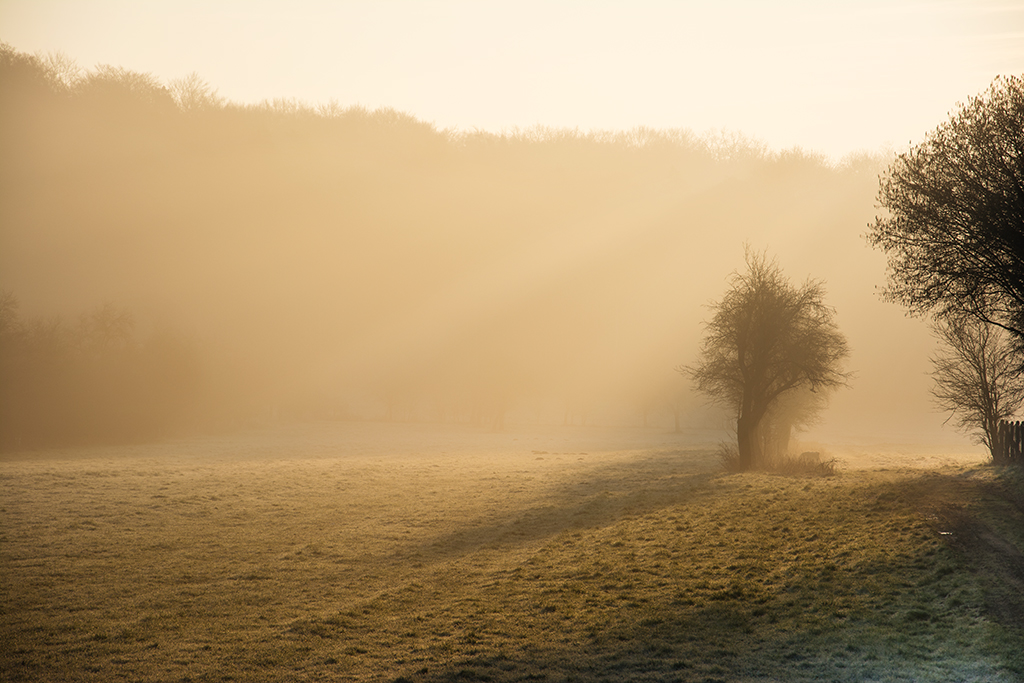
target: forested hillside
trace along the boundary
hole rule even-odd
[[[685,130],[594,133],[539,128],[501,133],[441,130],[398,111],[280,101],[251,106],[224,102],[197,76],[164,83],[153,76],[105,66],[84,72],[61,56],[29,56],[4,45],[0,51],[0,287],[19,305],[5,316],[3,373],[23,380],[2,383],[4,434],[10,436],[26,422],[12,413],[46,362],[28,340],[45,320],[74,331],[78,320],[109,306],[131,314],[137,347],[157,337],[173,338],[190,371],[147,379],[132,405],[162,406],[167,394],[188,407],[141,434],[270,416],[475,420],[498,426],[506,419],[638,422],[656,413],[670,425],[669,404],[692,414],[698,404],[674,368],[693,359],[707,302],[721,294],[727,275],[741,264],[744,246],[771,252],[795,278],[822,277],[853,349],[854,392],[835,403],[839,425],[864,415],[886,429],[904,424],[894,408],[921,404],[924,332],[874,297],[884,268],[860,237],[873,214],[881,157],[864,156],[837,163],[797,150],[775,152],[736,135],[698,136]],[[40,426],[30,440],[45,443],[47,430]]]

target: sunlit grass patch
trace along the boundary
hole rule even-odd
[[[702,523],[691,524],[691,533],[729,535],[728,550],[708,550],[707,537],[679,535],[676,525],[682,508],[623,521],[588,534],[591,547],[603,550],[592,556],[569,553],[564,540],[556,538],[525,565],[512,570],[474,599],[475,610],[454,621],[474,623],[474,633],[487,633],[490,618],[514,614],[518,628],[500,633],[523,646],[535,642],[538,655],[549,642],[544,634],[556,633],[587,655],[569,671],[593,677],[628,670],[636,674],[686,670],[722,674],[813,680],[821,676],[853,681],[880,675],[913,680],[944,680],[960,671],[960,661],[977,661],[988,637],[985,629],[962,628],[963,597],[973,602],[974,616],[980,618],[977,593],[966,597],[948,566],[957,563],[950,550],[933,540],[913,509],[891,508],[884,523],[865,526],[856,518],[862,507],[877,507],[871,488],[849,491],[839,488],[829,505],[800,500],[799,517],[788,518],[781,542],[767,541],[762,525],[754,520],[722,531],[719,523],[747,505],[725,498],[704,500]],[[776,484],[780,505],[808,495],[801,487]],[[452,643],[439,654],[455,659],[464,646],[481,642],[475,638]],[[892,552],[908,532],[920,547]],[[715,563],[705,566],[689,559],[702,551]],[[951,594],[962,596],[959,607],[945,604]],[[937,653],[950,660],[945,668],[932,661]],[[830,552],[844,559],[821,561]],[[904,674],[890,671],[897,659]]]
[[[765,473],[721,474],[712,452],[623,453],[535,475],[533,456],[465,460],[442,470],[421,455],[381,477],[381,461],[301,463],[224,463],[195,476],[176,463],[181,483],[153,474],[158,465],[126,469],[120,477],[84,477],[67,493],[55,511],[43,479],[31,480],[32,469],[6,481],[5,513],[20,522],[6,529],[2,553],[5,607],[0,667],[6,680],[108,680],[118,674],[134,680],[516,680],[890,680],[895,681],[1020,680],[1022,633],[1010,617],[994,610],[992,578],[1012,578],[1012,551],[1022,548],[1018,480],[979,469],[936,472],[847,472],[834,477],[788,477]],[[439,500],[429,491],[467,489],[476,494]],[[967,545],[969,530],[982,530],[986,546]],[[148,507],[157,489],[174,504]],[[345,495],[334,493],[340,476],[347,480]]]

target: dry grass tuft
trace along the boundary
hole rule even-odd
[[[717,456],[724,470],[729,473],[738,473],[742,471],[740,464],[738,449],[735,443],[729,442],[721,442],[718,447],[717,452]]]
[[[782,456],[774,459],[768,470],[778,474],[802,476],[829,477],[837,475],[838,471],[837,467],[838,463],[837,459],[833,458],[824,459],[820,452],[805,452],[797,456]]]
[[[797,456],[781,456],[771,459],[761,471],[784,475],[799,476],[832,477],[838,474],[838,460],[834,458],[823,459],[821,451],[801,453]],[[731,442],[721,442],[717,450],[717,456],[725,472],[735,474],[743,471],[740,466],[738,450],[736,444]]]

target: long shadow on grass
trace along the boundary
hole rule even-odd
[[[406,545],[391,556],[390,561],[442,562],[483,549],[507,549],[544,540],[567,531],[580,531],[603,527],[627,517],[644,515],[669,506],[691,502],[706,489],[708,483],[723,474],[714,458],[706,451],[655,451],[630,462],[628,466],[616,464],[587,471],[586,480],[557,487],[528,507],[508,510],[506,516],[498,521],[466,523],[454,532],[435,537],[424,543]]]
[[[567,574],[565,566],[549,559],[524,572],[504,572],[485,590],[456,602],[449,616],[438,615],[445,636],[421,648],[424,655],[415,665],[391,668],[396,679],[408,681],[633,680],[666,681],[787,680],[890,681],[1015,680],[1024,670],[1013,653],[1021,644],[1012,627],[994,640],[990,629],[964,617],[980,606],[971,604],[971,568],[978,559],[951,554],[934,541],[937,532],[921,522],[932,508],[948,503],[949,485],[960,485],[945,475],[929,475],[892,484],[874,484],[845,491],[833,501],[795,485],[787,489],[785,506],[797,505],[808,524],[798,532],[802,543],[780,550],[761,529],[751,529],[747,538],[769,568],[785,564],[792,552],[805,559],[771,581],[723,567],[724,584],[678,576],[679,590],[665,585],[672,572],[654,554],[621,554],[612,571]],[[836,549],[835,562],[819,559],[824,520],[844,520],[831,540],[852,543]],[[643,505],[647,513],[688,498],[684,495]],[[595,556],[609,552],[591,540]],[[615,601],[624,588],[630,599]],[[668,533],[673,526],[663,519],[661,527]]]
[[[943,476],[933,474],[922,476],[907,487],[907,495],[927,516],[945,541],[980,579],[986,595],[986,607],[991,618],[1005,628],[1015,630],[1024,636],[1024,516],[1024,472],[1014,466],[996,471],[994,478],[977,478],[969,471],[967,475]]]
[[[616,467],[590,473],[588,483],[557,488],[542,502],[516,514],[510,523],[483,525],[417,550],[439,560],[494,545],[504,552],[527,540],[542,541],[564,530],[581,530],[545,544],[520,567],[492,567],[476,578],[449,575],[431,583],[405,585],[336,617],[298,622],[282,637],[289,648],[317,650],[326,667],[345,667],[354,678],[406,682],[564,680],[611,681],[863,681],[1021,680],[1020,631],[1012,627],[996,628],[975,616],[985,609],[971,559],[940,544],[939,528],[929,528],[929,515],[958,491],[978,505],[990,506],[952,476],[932,474],[890,482],[859,480],[840,486],[776,479],[758,513],[752,515],[751,498],[766,481],[745,474],[721,488],[707,485],[716,473],[671,464],[686,454],[664,452],[639,461],[635,478]],[[681,504],[708,505],[726,529],[706,542],[687,543]],[[528,527],[516,535],[516,519]]]

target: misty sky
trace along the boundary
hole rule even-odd
[[[626,129],[639,126],[739,131],[777,149],[799,146],[838,158],[855,151],[907,146],[946,119],[954,104],[984,90],[996,75],[1024,73],[1024,2],[1001,0],[901,0],[672,2],[668,1],[464,1],[284,2],[269,0],[226,2],[167,0],[136,1],[0,0],[0,39],[25,52],[63,51],[86,69],[104,63],[150,73],[166,81],[195,71],[232,101],[249,102],[284,96],[315,103],[336,99],[342,106],[393,107],[444,128],[499,130],[537,125],[591,129]]]

